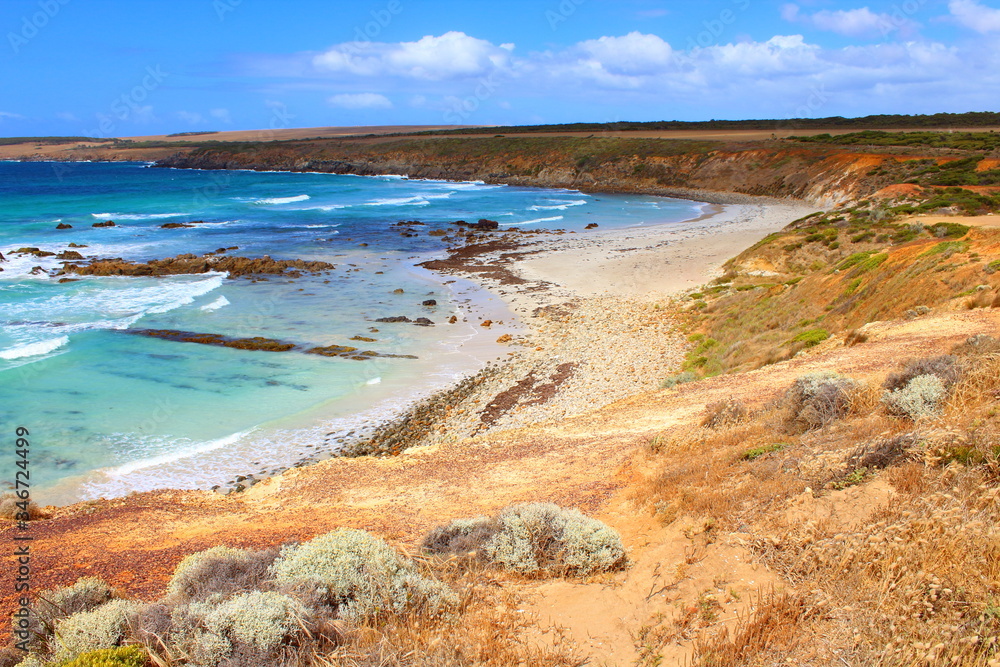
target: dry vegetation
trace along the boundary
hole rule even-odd
[[[684,370],[704,376],[757,368],[788,359],[838,333],[853,330],[847,344],[860,343],[865,334],[857,329],[872,321],[916,317],[938,307],[973,309],[1000,305],[1000,276],[996,259],[1000,251],[1000,231],[989,228],[971,228],[954,222],[929,225],[894,223],[893,206],[867,200],[850,208],[809,216],[772,235],[727,263],[727,272],[712,285],[691,295],[688,306],[691,349]]]
[[[761,593],[752,610],[733,623],[717,625],[710,603],[663,620],[659,627],[648,629],[643,639],[653,647],[693,640],[695,664],[708,666],[793,664],[906,665],[996,665],[1000,659],[1000,416],[1000,340],[980,336],[954,350],[954,355],[911,361],[877,383],[851,383],[835,376],[809,381],[845,389],[847,403],[802,401],[802,379],[776,399],[749,412],[742,404],[732,411],[744,417],[721,424],[712,418],[726,411],[711,405],[703,426],[683,428],[653,442],[649,454],[658,471],[633,492],[636,501],[649,507],[666,523],[682,521],[704,527],[707,543],[733,535],[788,583],[784,590]],[[885,407],[887,393],[925,377],[936,377],[947,390],[941,400],[915,419],[891,414]],[[658,650],[646,649],[643,664],[657,664]],[[825,418],[802,421],[802,413],[816,409]],[[891,502],[875,502],[879,492],[890,496]]]

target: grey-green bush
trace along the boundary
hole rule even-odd
[[[144,605],[138,602],[115,599],[103,604],[90,611],[79,612],[56,622],[55,627],[55,657],[60,660],[70,659],[85,652],[114,647],[120,645],[126,634],[129,616]]]
[[[277,549],[253,551],[222,546],[216,546],[204,551],[189,555],[179,562],[168,586],[168,594],[176,600],[183,602],[203,600],[213,596],[223,599],[232,595],[261,588],[271,577],[269,570],[278,554]]]
[[[294,590],[311,589],[323,603],[333,607],[341,619],[360,620],[390,613],[409,611],[422,611],[433,615],[445,612],[457,605],[457,596],[445,585],[420,574],[412,562],[403,558],[385,542],[364,531],[349,529],[338,529],[303,544],[285,547],[270,569],[278,583]]]
[[[940,378],[945,387],[949,388],[961,378],[962,370],[957,357],[953,355],[941,355],[935,357],[912,360],[907,363],[902,371],[890,374],[882,386],[886,389],[892,391],[904,388],[911,380],[921,375],[934,375]]]
[[[857,388],[857,384],[853,379],[833,373],[816,373],[803,376],[797,379],[785,394],[784,401],[790,411],[788,426],[795,431],[805,431],[819,428],[846,415],[849,409],[852,394]]]
[[[933,416],[939,413],[948,393],[945,382],[937,375],[927,374],[917,376],[912,379],[902,388],[886,392],[883,396],[883,402],[891,414],[907,417],[915,421],[919,419]]]
[[[112,599],[113,591],[104,581],[93,577],[82,577],[69,587],[40,592],[31,607],[32,615],[47,632],[51,632],[56,621],[80,612],[90,611]]]
[[[626,557],[620,536],[614,529],[573,509],[564,509],[552,503],[528,503],[509,507],[494,518],[459,519],[432,531],[424,541],[425,548],[434,553],[455,553],[456,546],[465,547],[473,545],[487,563],[523,574],[567,574],[584,575],[616,569],[624,565]]]

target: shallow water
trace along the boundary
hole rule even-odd
[[[496,219],[501,225],[580,231],[592,221],[603,229],[675,222],[698,216],[702,205],[679,200],[383,177],[239,171],[165,170],[138,163],[0,163],[0,249],[9,261],[0,263],[0,437],[12,441],[17,425],[31,430],[33,494],[41,502],[64,502],[162,487],[204,488],[248,472],[264,472],[292,464],[378,423],[415,398],[481,367],[489,352],[467,346],[480,333],[469,323],[445,324],[459,309],[456,288],[461,285],[467,298],[488,299],[464,281],[451,284],[413,265],[443,251],[444,241],[426,232],[455,220]],[[324,260],[337,266],[327,274],[255,282],[213,274],[151,278],[88,277],[68,284],[30,273],[33,267],[56,268],[59,260],[9,253],[25,245],[60,253],[71,242],[84,245],[83,255],[143,260],[238,246],[231,254]],[[265,336],[305,346],[347,344],[384,353],[417,355],[418,360],[379,358],[364,362],[302,354],[244,351],[128,335],[137,328],[175,329],[240,337]],[[376,318],[395,315],[431,318],[435,327],[374,323]],[[421,220],[416,237],[402,237],[393,222]],[[202,221],[190,228],[162,229],[163,223]],[[2,481],[14,479],[13,459],[8,457]],[[117,227],[94,229],[91,224],[113,219]],[[358,335],[376,338],[376,342],[351,342]],[[438,306],[422,307],[424,299],[436,299]],[[60,221],[73,229],[55,230]]]

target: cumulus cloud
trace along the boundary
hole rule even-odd
[[[354,94],[340,94],[329,97],[328,102],[333,106],[348,109],[386,109],[394,107],[392,103],[387,97],[380,94],[372,93],[358,93]]]
[[[177,115],[180,120],[190,125],[194,125],[203,123],[205,119],[200,113],[183,110],[177,112]]]
[[[616,74],[636,75],[647,74],[661,71],[671,63],[673,51],[669,43],[657,36],[634,31],[622,37],[611,37],[605,36],[598,39],[581,42],[577,47],[588,56],[590,60],[606,71]]]
[[[914,22],[901,16],[895,16],[891,14],[872,12],[867,6],[848,10],[823,10],[810,14],[802,13],[798,5],[787,4],[782,6],[780,13],[783,20],[808,26],[824,31],[833,32],[844,36],[859,38],[886,36],[895,31],[913,34],[919,26]]]
[[[956,22],[965,27],[984,34],[992,32],[1000,32],[1000,9],[996,9],[985,6],[975,0],[950,0],[949,5],[949,10]]]
[[[432,80],[439,80],[486,75],[494,69],[505,67],[510,61],[513,44],[495,45],[488,41],[470,36],[462,32],[451,31],[439,36],[425,36],[414,42],[386,43],[353,42],[341,44],[313,57],[312,62],[319,71],[360,76],[390,76]]]
[[[225,124],[231,124],[232,120],[231,115],[229,110],[225,108],[215,108],[210,110],[209,115],[213,118]]]

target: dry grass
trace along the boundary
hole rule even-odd
[[[646,632],[647,641],[690,641],[697,666],[803,664],[995,666],[1000,659],[1000,341],[983,339],[956,348],[961,370],[939,417],[915,423],[886,414],[881,404],[882,382],[869,382],[852,393],[848,414],[824,428],[796,435],[779,434],[775,427],[787,419],[787,407],[771,405],[736,425],[713,429],[691,428],[663,434],[649,456],[658,469],[636,493],[636,499],[646,503],[667,523],[684,516],[713,520],[717,539],[737,527],[758,559],[780,574],[790,588],[781,594],[763,597],[733,625],[684,624],[684,615]],[[801,494],[823,512],[789,513],[788,499]],[[897,495],[889,503],[874,502],[887,488]],[[751,458],[744,453],[755,448],[763,453]],[[779,437],[784,447],[768,449]],[[919,360],[903,372],[923,366]]]

